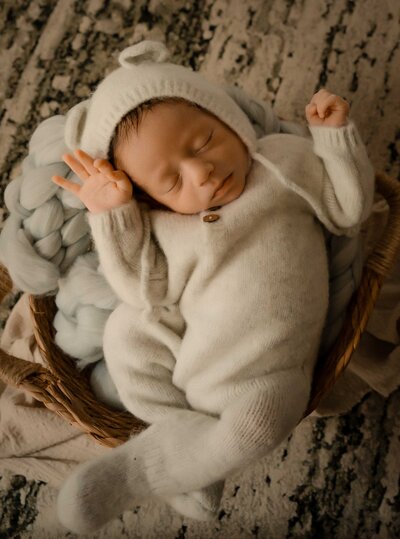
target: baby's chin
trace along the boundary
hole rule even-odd
[[[220,200],[216,200],[214,204],[209,207],[217,207],[224,206],[229,204],[240,197],[245,189],[246,183],[246,177],[243,177],[240,181],[236,181],[234,186],[228,191],[225,197]]]

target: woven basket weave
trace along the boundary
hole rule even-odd
[[[90,367],[79,372],[76,367],[76,360],[64,353],[54,342],[54,329],[52,324],[56,311],[54,296],[34,296],[30,295],[30,306],[36,341],[47,367],[11,356],[0,349],[0,378],[6,383],[28,392],[36,399],[66,420],[91,436],[99,443],[105,446],[114,447],[126,441],[130,436],[143,430],[147,425],[128,412],[117,411],[98,401],[93,392],[89,383]],[[364,266],[361,282],[348,307],[347,317],[338,339],[328,355],[319,361],[315,369],[311,394],[305,417],[315,409],[323,396],[329,391],[348,364],[365,328],[383,282],[393,266],[396,255],[400,247],[400,183],[383,173],[376,173],[377,192],[381,194],[389,206],[389,215],[386,225],[378,242],[369,256]],[[12,283],[5,268],[0,266],[0,301],[12,289]]]

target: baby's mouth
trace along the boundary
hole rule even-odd
[[[219,192],[223,190],[225,185],[227,182],[231,177],[233,173],[230,173],[222,182],[217,188],[214,192],[214,193],[211,199],[212,201],[217,195],[218,197]]]

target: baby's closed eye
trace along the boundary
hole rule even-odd
[[[196,150],[196,153],[198,153],[205,149],[211,141],[214,133],[214,129],[213,131],[212,129],[206,140],[198,150]]]
[[[167,193],[171,192],[174,189],[180,187],[180,186],[182,182],[182,178],[180,173],[179,173],[176,178],[176,180],[172,186],[165,192]]]

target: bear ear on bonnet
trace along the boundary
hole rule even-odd
[[[119,54],[118,60],[122,68],[132,69],[141,64],[149,63],[163,63],[169,58],[170,54],[165,44],[161,42],[149,40],[145,40],[126,48]],[[90,98],[72,107],[67,114],[66,118],[65,135],[65,142],[70,149],[74,150],[80,147],[88,111],[90,104]]]
[[[170,54],[164,43],[150,40],[144,40],[144,41],[126,48],[121,52],[118,59],[121,66],[127,68],[137,65],[144,62],[154,62],[161,63],[165,61],[169,58]]]

